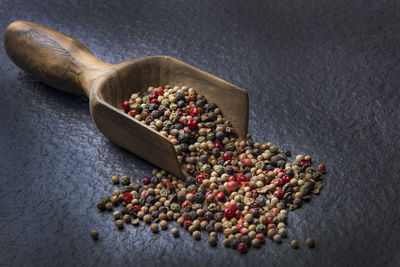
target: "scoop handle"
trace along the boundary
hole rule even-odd
[[[16,21],[9,25],[4,35],[4,44],[5,50],[8,56],[18,67],[36,77],[43,82],[51,86],[63,91],[80,95],[90,96],[90,86],[93,80],[112,65],[104,62],[97,58],[82,44],[78,41],[42,25],[31,22],[23,21]]]

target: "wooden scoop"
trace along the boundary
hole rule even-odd
[[[7,55],[18,67],[36,77],[45,83],[60,90],[78,95],[86,95],[89,99],[91,115],[96,125],[103,134],[117,144],[178,177],[183,178],[188,175],[180,168],[173,146],[166,137],[121,111],[121,103],[130,98],[131,93],[140,92],[145,93],[149,86],[159,86],[167,84],[192,87],[199,93],[204,95],[209,102],[214,102],[220,107],[223,114],[232,124],[240,138],[244,138],[248,128],[248,96],[247,92],[221,79],[174,58],[166,56],[153,56],[132,60],[115,65],[106,63],[93,56],[89,50],[78,41],[42,25],[24,21],[16,21],[8,26],[4,36],[4,45]]]

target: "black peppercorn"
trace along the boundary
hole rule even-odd
[[[223,221],[221,220],[225,217],[224,216],[222,212],[218,212],[214,214],[214,220],[218,222]]]
[[[236,249],[240,242],[240,240],[236,238],[232,238],[230,241],[229,245],[232,249]]]
[[[212,212],[208,211],[207,210],[204,216],[205,220],[209,222],[213,219],[214,215]]]

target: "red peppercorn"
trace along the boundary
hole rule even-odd
[[[188,133],[190,131],[189,127],[185,126],[183,129],[183,131],[184,133]]]
[[[236,224],[236,226],[239,230],[243,228],[244,228],[244,223],[242,222],[240,222]]]
[[[227,184],[226,188],[231,192],[235,191],[237,188],[237,182],[235,181],[229,181]]]
[[[224,161],[227,161],[231,159],[231,154],[229,152],[225,152],[222,157]]]
[[[228,178],[228,182],[232,181],[236,181],[236,178],[233,176],[229,176]]]
[[[150,184],[151,182],[151,178],[149,177],[145,177],[142,181],[143,184],[146,185]]]
[[[195,130],[197,128],[198,122],[194,119],[190,119],[187,123],[187,127],[191,130]]]
[[[265,241],[265,237],[262,233],[258,233],[258,235],[257,233],[255,238],[260,240],[261,243],[264,243]]]
[[[247,252],[247,247],[246,243],[242,242],[240,242],[237,247],[237,250],[241,253],[243,253]]]
[[[190,208],[192,206],[192,202],[190,200],[186,200],[182,203],[182,207],[185,208]]]
[[[237,208],[237,205],[235,201],[232,201],[227,203],[227,207],[233,210],[234,212]]]
[[[130,110],[129,113],[129,115],[134,116],[135,116],[139,113],[138,112],[137,110]]]
[[[318,170],[321,174],[325,174],[326,172],[326,168],[325,164],[321,163],[322,164],[319,164],[317,168]]]
[[[152,104],[159,104],[160,103],[158,99],[153,99],[149,102]]]
[[[181,116],[179,119],[179,122],[185,125],[186,125],[188,120],[187,119],[185,116]]]
[[[152,100],[157,98],[158,96],[159,95],[155,92],[151,92],[149,95],[149,99]]]
[[[286,174],[286,176],[285,174],[282,178],[282,182],[285,184],[290,182],[291,178],[290,176]]]
[[[236,210],[234,216],[236,219],[240,219],[242,216],[242,212],[240,210]]]
[[[215,201],[215,195],[213,193],[210,193],[206,194],[206,201],[209,203],[211,203]]]
[[[132,210],[137,213],[138,212],[141,210],[141,206],[139,205],[134,205],[133,207],[132,205]]]
[[[240,231],[241,234],[244,235],[248,235],[249,231],[245,228],[241,228]]]
[[[268,217],[267,220],[268,224],[273,224],[273,217]]]
[[[129,111],[130,108],[129,103],[128,101],[124,101],[122,104],[122,109],[125,111]]]
[[[192,225],[192,221],[190,220],[185,220],[184,223],[184,228],[187,229]]]
[[[218,142],[214,142],[213,144],[215,148],[220,149],[222,149],[222,145]]]
[[[162,96],[164,93],[164,89],[161,87],[160,86],[157,90],[157,94],[160,96]]]
[[[239,184],[243,184],[243,182],[247,182],[248,181],[248,177],[246,177],[243,173],[239,173],[237,176],[237,181]]]
[[[244,164],[246,166],[251,166],[252,162],[252,159],[245,157],[244,159],[243,157],[242,164]]]
[[[218,200],[219,200],[221,201],[225,199],[225,194],[222,192],[217,193],[217,196],[216,196]]]
[[[141,198],[145,199],[145,197],[146,199],[149,194],[147,190],[143,190],[145,191],[142,191],[141,195],[140,193],[141,197]]]
[[[271,223],[267,225],[267,229],[269,230],[270,229],[276,229],[276,225],[273,223]]]
[[[201,184],[203,180],[205,177],[206,176],[202,173],[198,175],[195,180],[197,184]]]
[[[283,197],[283,191],[281,189],[277,189],[274,193],[274,196],[280,199]]]
[[[188,191],[188,193],[193,194],[196,192],[196,189],[192,189],[194,190]]]
[[[280,168],[276,170],[275,173],[278,174],[285,171],[283,170],[285,169]]]
[[[273,178],[275,179],[271,180],[270,184],[274,184],[276,186],[280,186],[282,183],[283,182],[279,179],[277,178]]]
[[[203,217],[198,217],[198,219],[200,222],[205,221],[205,218]]]
[[[299,163],[301,167],[302,166],[303,168],[303,166],[307,166],[310,165],[310,161],[305,159],[304,157],[303,159],[301,159]]]
[[[199,114],[199,109],[196,107],[192,107],[189,112],[192,117],[198,116]]]
[[[127,192],[123,194],[123,200],[127,203],[131,203],[133,198],[132,194],[129,192]]]
[[[233,217],[235,212],[233,212],[235,211],[229,208],[225,208],[223,211],[224,216],[225,218],[229,218]]]

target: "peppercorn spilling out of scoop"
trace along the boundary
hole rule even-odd
[[[286,158],[292,154],[268,142],[264,144],[254,142],[249,133],[244,139],[238,138],[232,125],[223,115],[221,109],[214,103],[208,102],[206,98],[196,92],[193,88],[164,86],[166,87],[149,87],[145,96],[137,93],[131,95],[130,99],[122,102],[121,111],[157,131],[171,142],[175,150],[178,161],[189,175],[184,182],[163,170],[153,170],[151,177],[145,177],[140,180],[122,176],[120,188],[115,190],[111,197],[103,197],[96,206],[101,211],[111,211],[119,206],[121,210],[113,212],[116,228],[123,229],[123,223],[139,226],[139,221],[144,221],[150,228],[153,233],[168,229],[168,222],[175,221],[197,240],[201,240],[201,230],[209,234],[207,241],[212,247],[218,245],[218,235],[224,235],[223,245],[244,253],[252,246],[257,248],[264,244],[266,237],[279,244],[287,235],[287,228],[288,213],[300,207],[304,201],[308,201],[312,194],[318,194],[322,186],[321,179],[326,170],[325,164],[321,164],[315,170],[310,156],[298,155],[292,163]],[[171,232],[174,237],[179,237],[179,230],[172,227]],[[113,176],[112,183],[119,187],[118,176]],[[315,243],[308,240],[307,243],[311,248]],[[298,244],[292,241],[291,245],[295,248]]]

